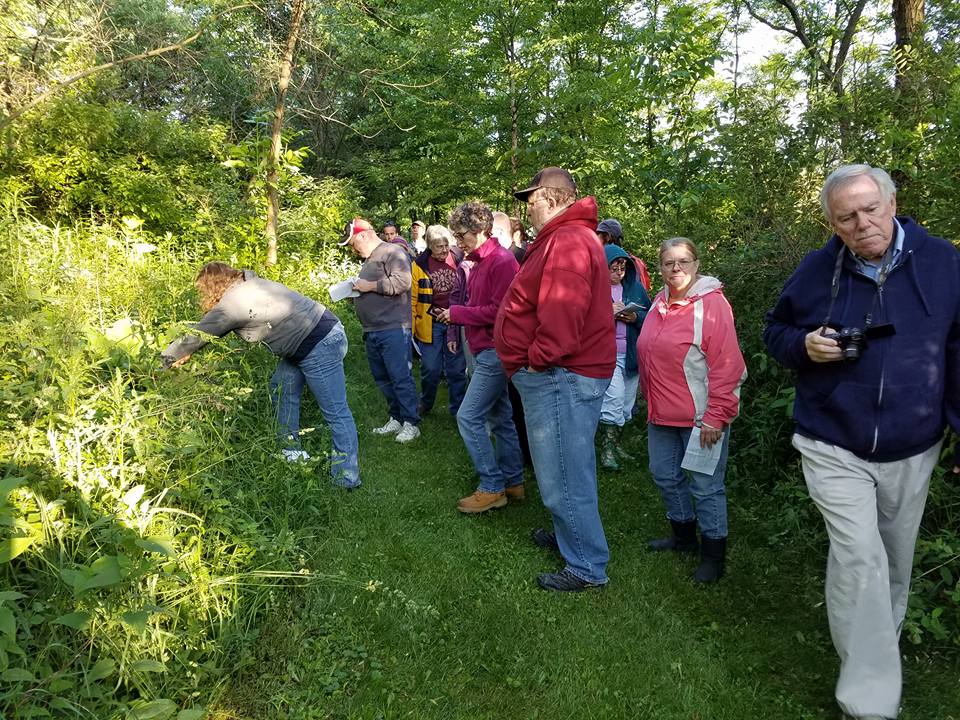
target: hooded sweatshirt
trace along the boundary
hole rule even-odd
[[[616,349],[609,274],[603,247],[594,230],[597,225],[597,209],[594,197],[586,197],[576,202],[544,225],[528,248],[520,270],[507,292],[497,317],[494,333],[497,351],[508,377],[524,366],[538,372],[558,366],[587,377],[611,378],[616,365]]]
[[[880,289],[876,281],[860,272],[846,251],[829,325],[834,329],[853,327],[864,328],[868,313],[874,326],[890,323],[895,331],[881,338],[869,338],[857,361],[816,363],[805,353],[805,335],[821,326],[827,314],[837,256],[845,245],[834,235],[824,247],[808,254],[786,283],[777,304],[767,315],[763,338],[771,355],[797,373],[794,417],[798,434],[836,445],[872,462],[891,462],[922,453],[940,440],[947,422],[960,433],[960,253],[948,241],[931,235],[909,217],[896,217],[904,232],[903,249]]]
[[[632,323],[623,323],[617,319],[617,325],[622,324],[626,326],[626,334],[625,369],[628,374],[635,375],[638,371],[636,351],[636,344],[640,330],[650,306],[650,300],[638,275],[638,269],[627,252],[623,248],[613,244],[604,245],[604,250],[608,267],[613,261],[621,258],[627,260],[625,273],[621,282],[622,290],[622,301],[625,305],[635,303],[642,306],[642,310],[636,313],[636,320]]]
[[[642,385],[648,401],[648,421],[656,425],[690,427],[702,422],[714,428],[722,428],[731,423],[739,413],[740,388],[747,375],[745,363],[737,341],[732,310],[722,292],[722,285],[715,277],[701,276],[696,280],[683,300],[670,303],[665,287],[654,299],[640,332],[637,349]]]

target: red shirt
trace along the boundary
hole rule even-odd
[[[576,202],[542,227],[534,242],[528,246],[523,264],[505,296],[496,320],[494,334],[497,351],[508,377],[523,366],[539,372],[551,367],[561,367],[586,377],[607,378],[612,376],[616,363],[614,319],[610,309],[611,301],[609,271],[601,242],[593,230],[597,225],[596,202],[592,196]]]

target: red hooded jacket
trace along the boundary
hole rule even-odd
[[[594,230],[597,225],[597,209],[594,197],[586,197],[576,202],[541,228],[534,242],[529,245],[519,272],[507,291],[497,315],[494,332],[496,350],[508,377],[524,366],[540,372],[551,367],[561,367],[587,377],[610,378],[616,366],[615,323],[611,311],[609,271],[602,245]]]

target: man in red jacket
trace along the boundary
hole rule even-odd
[[[552,514],[554,532],[539,527],[533,534],[534,543],[559,551],[566,564],[560,572],[540,574],[538,585],[552,591],[578,591],[606,585],[609,553],[598,509],[594,439],[604,395],[616,364],[615,328],[610,303],[610,279],[603,248],[594,230],[598,223],[595,198],[576,199],[576,186],[570,173],[556,166],[541,169],[529,187],[514,194],[527,204],[528,220],[538,234],[526,251],[524,262],[502,301],[494,329],[495,346],[505,371],[521,394],[535,471],[544,504]]]

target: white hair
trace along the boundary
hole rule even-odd
[[[456,243],[451,232],[446,226],[435,224],[430,226],[425,230],[424,239],[428,247],[430,247],[439,240],[445,240],[451,247]]]
[[[874,182],[881,194],[883,203],[887,203],[896,196],[896,187],[892,179],[885,170],[864,164],[852,164],[838,167],[826,178],[820,194],[820,201],[823,214],[828,221],[832,221],[832,216],[829,203],[833,194],[840,188],[863,176],[867,176]]]

